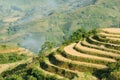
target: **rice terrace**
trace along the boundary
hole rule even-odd
[[[0,80],[120,80],[120,0],[18,0],[0,0]]]

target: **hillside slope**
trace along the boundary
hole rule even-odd
[[[103,29],[98,29],[96,34],[92,35],[91,35],[86,38],[82,40],[77,43],[72,43],[66,46],[62,46],[58,49],[50,53],[45,54],[41,55],[32,61],[32,63],[26,65],[24,69],[23,68],[19,66],[12,70],[2,73],[3,78],[6,79],[16,79],[20,78],[21,80],[25,79],[26,80],[32,79],[39,80],[43,79],[46,80],[97,80],[102,79],[105,74],[109,73],[110,66],[107,64],[117,64],[120,58],[120,53],[119,48],[120,50],[120,45],[117,43],[120,43],[118,39],[120,39],[120,38],[117,38],[117,40],[110,38],[114,38],[115,36],[109,38],[109,37],[107,35],[114,35],[112,34],[120,36],[119,32],[120,30],[120,28],[102,28]],[[117,74],[115,78],[113,75],[109,74],[103,78],[105,78],[105,80],[119,80],[119,78],[117,78],[119,74],[119,68],[120,66],[118,65],[118,70],[115,71]],[[110,31],[113,30],[114,29],[114,31]],[[100,74],[100,76],[97,75]],[[100,33],[105,33],[103,34]],[[105,34],[108,34],[106,35],[104,35]],[[117,67],[115,67],[116,68],[117,70]],[[102,72],[103,70],[103,74]],[[100,77],[101,75],[102,77]],[[117,32],[114,32],[115,31]],[[111,40],[108,40],[109,39]],[[25,74],[22,74],[23,73]],[[20,75],[17,75],[18,74]],[[15,77],[16,76],[18,77]]]
[[[27,23],[20,25],[10,25],[8,28],[5,24],[5,27],[0,29],[0,43],[7,43],[14,44],[18,44],[23,47],[25,47],[33,51],[37,51],[37,52],[41,49],[37,47],[41,45],[46,41],[49,41],[54,42],[58,44],[62,44],[60,43],[63,42],[66,37],[70,36],[71,33],[78,29],[83,28],[87,29],[88,30],[95,28],[104,27],[108,27],[106,26],[113,27],[120,27],[119,20],[120,22],[120,8],[119,10],[120,4],[119,6],[120,1],[118,0],[97,0],[95,3],[81,8],[79,7],[78,7],[73,11],[67,11],[59,13],[60,12],[54,12],[50,14],[50,15],[46,17],[41,19],[37,19]],[[32,43],[36,45],[37,46],[28,47],[31,46],[29,43]]]

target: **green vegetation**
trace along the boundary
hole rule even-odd
[[[1,74],[4,75],[5,79],[4,77],[4,80],[60,80],[56,78],[56,76],[45,75],[43,72],[38,70],[37,68],[33,67],[32,68],[27,66],[26,68],[26,64],[21,64],[23,65],[20,65],[14,69],[10,71],[7,71]]]
[[[47,57],[46,60],[44,59],[41,61],[40,62],[41,67],[47,71],[54,73],[55,73],[66,78],[72,79],[78,76],[77,75],[76,73],[66,69],[62,68],[60,68],[50,63],[48,59],[47,61]]]
[[[97,35],[93,37],[99,41],[103,42],[116,44],[120,44],[120,40],[116,40],[112,39],[114,40],[108,38],[104,36]]]
[[[89,51],[89,49],[87,50],[85,50],[76,46],[75,45],[74,49],[81,53],[93,55],[103,57],[111,58],[115,59],[119,59],[120,57],[118,56],[105,54],[106,52],[104,54],[100,54],[103,52],[96,52],[98,51],[92,52],[94,51]],[[81,45],[81,44],[82,43],[78,44]],[[82,46],[85,47],[87,46]],[[88,48],[90,48],[89,46]],[[101,51],[101,50],[100,49],[100,51]],[[108,51],[108,53],[109,53],[109,52]]]
[[[14,25],[10,24],[7,26],[0,28],[0,43],[11,44],[17,44],[17,45],[26,47],[30,46],[34,47],[42,45],[40,44],[45,41],[45,42],[41,47],[41,51],[39,51],[39,55],[35,57],[36,56],[32,56],[33,58],[29,60],[29,62],[21,64],[17,66],[11,66],[14,68],[8,68],[4,70],[5,71],[0,74],[0,80],[100,80],[120,80],[120,61],[119,56],[120,58],[120,53],[119,49],[120,49],[119,41],[115,40],[110,40],[110,38],[105,35],[104,34],[100,35],[100,32],[108,34],[108,35],[113,33],[111,33],[102,31],[103,27],[120,27],[119,18],[120,20],[119,0],[95,0],[97,1],[93,4],[85,7],[74,9],[76,10],[61,12],[49,12],[47,16],[41,19],[35,20],[22,24],[18,25]],[[2,64],[9,64],[27,59],[27,55],[17,53],[17,52],[13,50],[18,48],[4,45],[3,45],[1,46],[0,47],[0,67],[2,67]],[[89,48],[88,50],[84,50],[84,48],[76,48],[77,44],[82,46],[85,47]],[[110,54],[110,53],[115,55],[114,57],[105,54],[101,51],[106,51],[106,53]],[[98,52],[94,52],[94,50],[99,50],[102,52],[96,51]],[[56,46],[60,45],[62,45],[56,48],[55,49]],[[25,14],[29,16],[31,14]],[[117,34],[112,34],[115,35],[119,35]],[[116,38],[120,39],[119,37]]]
[[[15,80],[38,80],[70,80],[77,80],[81,79],[86,80],[88,79],[97,80],[97,78],[102,80],[119,80],[120,68],[119,60],[120,54],[116,52],[119,52],[119,50],[116,50],[112,48],[102,47],[98,46],[100,45],[95,43],[94,42],[93,40],[92,44],[88,38],[91,38],[91,36],[98,36],[98,37],[100,36],[96,34],[98,34],[102,31],[100,30],[96,29],[89,31],[87,31],[83,29],[79,29],[71,35],[68,39],[66,37],[66,40],[61,47],[57,48],[56,47],[54,50],[55,44],[51,42],[45,42],[45,44],[43,44],[42,49],[40,52],[38,57],[34,57],[32,62],[28,64],[24,64],[20,65],[15,68],[11,70],[8,70],[2,73],[0,78],[2,79],[3,78],[6,80],[14,79]],[[84,47],[88,47],[88,51],[81,48],[76,48],[76,45],[80,45]],[[105,51],[111,54],[112,56],[103,54],[104,52]],[[102,42],[100,41],[98,42],[103,43],[105,43],[101,45],[105,46],[106,43],[106,40]],[[99,50],[99,54],[97,54],[98,52],[91,51],[93,50],[91,49]],[[85,45],[85,40],[88,43],[86,44]],[[97,38],[96,39],[95,37],[96,41],[98,41]],[[74,45],[70,44],[73,43],[74,43]],[[115,57],[112,57],[113,55]],[[113,52],[115,51],[116,53]],[[107,34],[109,34],[108,32]],[[86,74],[87,73],[89,74]]]
[[[51,42],[45,42],[41,47],[40,53],[39,51],[40,56],[46,54],[44,53],[48,51],[49,52],[51,52],[51,50],[55,47],[55,43]]]
[[[8,32],[4,32],[3,34],[0,34],[0,42],[3,43],[3,42],[10,43],[18,44],[23,45],[22,43],[23,43],[30,40],[31,38],[36,40],[42,42],[43,40],[51,42],[56,42],[54,43],[60,44],[64,42],[72,33],[81,28],[82,30],[83,28],[88,31],[93,29],[107,27],[120,27],[119,19],[120,19],[119,9],[120,5],[118,4],[119,2],[119,0],[98,0],[94,3],[96,4],[89,5],[85,7],[79,8],[78,6],[75,10],[71,11],[62,12],[62,13],[53,12],[52,15],[46,17],[42,19],[38,19],[21,25],[9,26],[10,27]],[[33,51],[34,47],[35,46],[28,45],[24,46],[27,47],[31,46]],[[6,28],[2,28],[0,31],[2,31]],[[41,45],[40,42],[39,44],[35,44],[37,45]],[[72,38],[75,39],[78,41],[76,38]],[[9,35],[6,33],[10,33]],[[25,34],[20,34],[23,33]],[[3,38],[6,37],[5,39]]]
[[[68,38],[66,38],[64,44],[63,42],[64,46],[66,44],[67,45],[74,42],[80,42],[78,41],[83,40],[88,37],[92,35],[96,35],[97,33],[96,29],[90,30],[91,31],[87,31],[84,29],[78,29],[77,31],[73,32],[73,34]]]
[[[118,63],[109,63],[108,66],[109,68],[106,70],[97,70],[94,74],[100,78],[100,79],[104,78],[102,79],[109,80],[120,80],[120,75],[119,77],[120,73],[120,61],[116,62]]]
[[[15,62],[22,60],[26,58],[26,55],[24,54],[18,55],[20,54],[14,53],[0,53],[0,64],[3,64]]]
[[[120,75],[119,77],[120,73],[120,61],[116,62],[118,63],[112,63],[108,64],[109,68],[109,72],[111,73],[108,73],[108,79],[111,80],[120,80]],[[110,75],[110,76],[109,77],[109,75]]]
[[[0,50],[5,50],[10,49],[8,50],[13,49],[17,49],[17,47],[16,46],[4,45],[0,45]]]
[[[97,68],[94,68],[89,66],[86,66],[86,65],[80,65],[80,64],[76,64],[76,63],[68,62],[66,61],[65,62],[57,59],[57,57],[55,57],[55,54],[51,54],[49,57],[51,62],[54,64],[63,68],[70,69],[70,70],[76,70],[81,72],[94,72]],[[72,58],[71,59],[72,60]],[[74,60],[74,61],[76,61]],[[74,58],[75,59],[75,58]]]

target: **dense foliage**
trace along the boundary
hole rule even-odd
[[[119,77],[120,73],[120,61],[119,61],[115,63],[108,63],[107,66],[110,67],[106,70],[98,70],[94,73],[98,78],[106,80],[120,80],[120,75]]]
[[[118,63],[112,63],[108,64],[109,68],[109,73],[107,74],[111,76],[108,76],[108,79],[111,80],[120,80],[120,61],[116,62]]]
[[[88,31],[82,28],[83,29],[78,29],[77,31],[73,32],[73,33],[69,38],[65,38],[65,42],[62,44],[69,44],[73,42],[79,42],[80,40],[84,40],[84,38],[86,38],[90,36],[91,35],[96,35],[97,33],[96,29],[90,30]]]
[[[26,55],[24,54],[20,54],[20,55],[16,53],[0,53],[0,64],[10,63],[14,62],[19,61],[26,58]]]

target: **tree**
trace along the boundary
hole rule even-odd
[[[45,42],[42,46],[40,52],[39,53],[41,54],[46,52],[47,51],[52,49],[55,45],[53,42]]]
[[[79,29],[71,35],[69,39],[70,39],[71,42],[77,42],[83,39],[85,35],[86,31],[83,29]]]

